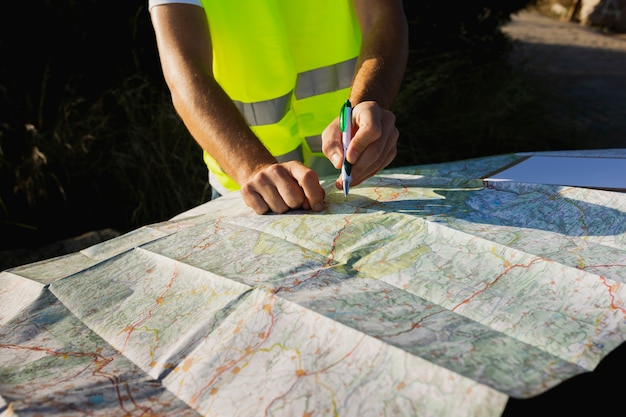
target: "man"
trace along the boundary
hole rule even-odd
[[[174,107],[192,135],[204,151],[211,186],[221,194],[239,189],[246,204],[259,214],[268,212],[283,213],[290,209],[322,210],[325,193],[319,182],[319,175],[336,174],[344,160],[338,116],[342,103],[349,98],[353,106],[353,137],[345,156],[352,165],[352,186],[357,185],[387,166],[396,156],[399,132],[395,125],[395,116],[390,110],[404,75],[408,52],[408,31],[402,0],[149,0],[149,7],[165,79],[171,93]],[[342,182],[338,175],[335,187],[342,188]]]

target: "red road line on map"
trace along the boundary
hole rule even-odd
[[[261,308],[267,312],[271,319],[267,330],[260,339],[258,343],[253,346],[255,347],[247,346],[242,356],[236,360],[230,360],[228,363],[217,368],[217,373],[195,394],[190,399],[190,405],[194,405],[203,394],[218,378],[218,377],[235,368],[235,366],[256,351],[258,347],[267,341],[276,322],[276,318],[272,311],[272,305],[266,304]],[[237,324],[237,329],[241,325],[242,321]]]
[[[152,317],[154,311],[157,306],[162,304],[166,294],[170,291],[172,287],[174,282],[178,276],[178,271],[174,271],[170,280],[161,294],[155,299],[154,306],[147,311],[145,315],[134,322],[124,327],[118,334],[126,332],[127,334],[123,343],[120,349],[121,352],[123,352],[132,334],[137,328],[151,317]]]
[[[451,311],[455,311],[459,307],[464,304],[468,304],[472,299],[483,293],[492,286],[496,284],[499,280],[501,278],[506,275],[512,270],[519,267],[524,268],[530,268],[530,266],[536,262],[544,260],[543,258],[533,258],[529,263],[525,264],[514,264],[507,267],[505,269],[502,273],[498,274],[494,280],[485,284],[485,287],[481,290],[477,291],[471,296],[462,301],[451,309]]]
[[[626,310],[624,307],[620,307],[615,304],[615,297],[613,291],[612,293],[613,286],[609,285],[606,278],[604,276],[600,276],[601,281],[604,283],[608,290],[609,296],[611,302],[610,304],[613,309],[616,309],[620,311],[625,314],[626,314]],[[620,284],[615,284],[618,285]]]
[[[297,378],[291,386],[290,388],[286,389],[284,393],[272,399],[264,411],[264,415],[268,416],[271,408],[274,403],[280,399],[284,398],[295,386],[297,383],[298,379],[305,376],[309,376],[321,373],[326,371],[341,363],[346,359],[352,355],[361,342],[359,341],[355,343],[354,347],[347,352],[340,358],[325,367],[311,372],[300,369],[297,370],[296,373]],[[365,339],[365,335],[361,336],[361,340]]]
[[[26,350],[43,352],[51,356],[60,357],[70,356],[77,357],[90,357],[94,359],[92,363],[96,368],[91,374],[97,377],[102,377],[106,379],[111,383],[115,390],[120,408],[128,414],[129,413],[125,406],[119,387],[119,378],[113,374],[101,372],[103,368],[113,361],[113,357],[105,357],[102,355],[97,353],[75,352],[67,352],[57,351],[47,348],[43,348],[36,346],[24,346],[12,344],[0,344],[0,349]],[[130,392],[128,392],[128,398],[137,406]],[[84,372],[88,367],[86,368],[74,375],[78,375]],[[62,380],[69,380],[69,377]]]

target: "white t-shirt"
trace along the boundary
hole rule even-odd
[[[149,9],[157,5],[172,3],[179,3],[196,5],[202,7],[201,2],[200,0],[148,0]]]

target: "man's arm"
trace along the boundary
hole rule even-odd
[[[295,208],[312,209],[319,212],[323,207],[324,191],[315,172],[298,162],[290,162],[279,164],[253,133],[232,101],[215,80],[212,71],[212,47],[208,25],[203,9],[195,5],[171,3],[155,6],[150,11],[165,80],[170,90],[175,109],[198,144],[216,159],[224,171],[240,185],[244,201],[256,212],[261,214],[270,210],[279,213]]]
[[[362,33],[362,43],[351,92],[350,100],[354,107],[353,114],[356,130],[347,152],[347,160],[352,163],[352,186],[357,185],[372,176],[391,163],[396,155],[399,132],[395,125],[395,116],[390,109],[398,93],[406,68],[408,56],[408,26],[404,12],[402,0],[354,0],[355,9]],[[323,132],[323,150],[336,168],[340,169],[343,157],[340,131],[337,119]],[[337,188],[342,188],[340,177],[336,183]]]

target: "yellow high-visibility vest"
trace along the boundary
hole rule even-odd
[[[321,133],[339,113],[342,104],[349,96],[350,90],[361,42],[361,33],[354,11],[352,0],[201,0],[209,23],[213,47],[213,69],[215,78],[237,106],[251,128],[265,146],[279,161],[300,160],[322,175],[338,172],[321,152]],[[221,193],[238,190],[240,186],[224,173],[215,159],[205,151],[204,158],[210,173],[211,185]]]

